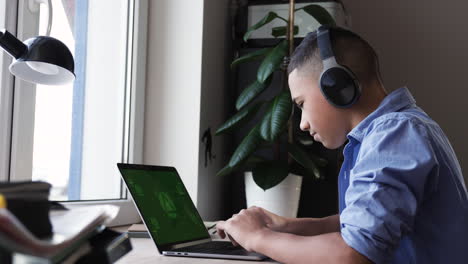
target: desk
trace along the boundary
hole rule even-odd
[[[152,240],[148,238],[131,238],[131,242],[134,249],[115,263],[118,264],[157,264],[161,263],[174,264],[184,264],[188,263],[193,264],[202,264],[206,263],[213,264],[225,264],[229,263],[234,264],[243,264],[266,263],[278,263],[271,261],[242,261],[236,260],[214,259],[200,258],[178,257],[160,256]]]

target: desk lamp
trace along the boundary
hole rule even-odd
[[[23,43],[9,32],[4,29],[0,31],[0,46],[15,59],[9,68],[11,73],[19,78],[29,82],[47,85],[61,85],[73,81],[75,77],[74,70],[74,60],[72,55],[68,48],[60,41],[54,38],[47,36],[39,36],[28,39]]]

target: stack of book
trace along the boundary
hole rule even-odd
[[[38,239],[12,214],[5,208],[0,208],[0,263],[20,264],[27,263],[41,264],[70,263],[82,264],[89,263],[113,263],[132,249],[128,236],[111,230],[106,228],[106,224],[116,216],[118,212],[118,207],[107,205],[105,206],[88,206],[77,209],[71,209],[55,211],[51,211],[50,216],[53,229],[53,236],[49,239]]]
[[[8,211],[12,213],[34,236],[40,239],[50,237],[52,234],[52,227],[49,215],[50,207],[49,196],[52,185],[42,181],[23,181],[21,182],[0,182],[0,194],[5,198]]]

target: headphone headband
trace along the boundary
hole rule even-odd
[[[332,49],[332,45],[330,39],[329,27],[327,26],[323,26],[323,25],[318,28],[317,33],[317,40],[319,48],[320,55],[322,60],[323,61],[331,57],[335,57]]]
[[[339,108],[347,108],[352,106],[359,99],[361,92],[361,88],[355,77],[354,73],[350,69],[345,66],[338,64],[335,58],[331,41],[330,33],[333,28],[326,26],[320,26],[317,30],[317,43],[323,66],[323,70],[320,76],[319,85],[323,95],[329,103]]]

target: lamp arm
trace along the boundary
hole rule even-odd
[[[26,45],[6,30],[1,28],[0,33],[0,46],[10,55],[16,59],[20,58],[27,50],[28,49]]]
[[[51,29],[52,25],[53,17],[53,8],[51,0],[48,0],[48,24],[46,34],[46,36],[50,36]]]
[[[47,5],[48,13],[48,23],[46,31],[46,36],[50,36],[51,29],[52,25],[53,17],[53,8],[51,0],[29,0],[29,10],[34,13],[39,12],[40,8],[39,10],[38,4],[42,4],[40,3]]]

